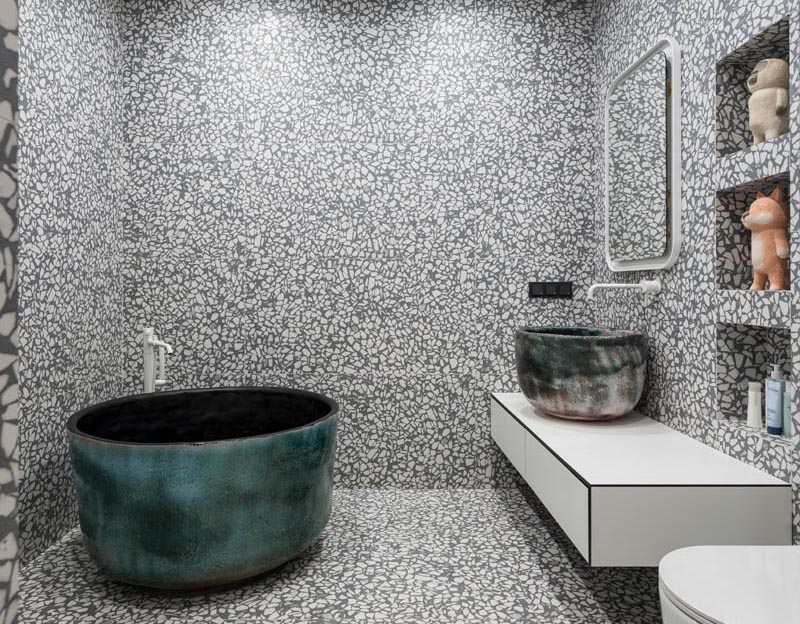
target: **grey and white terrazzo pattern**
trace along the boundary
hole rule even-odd
[[[138,371],[132,363],[118,380],[117,345],[126,343],[131,363],[138,355],[133,337],[148,322],[177,347],[170,371],[175,387],[275,383],[320,389],[342,402],[339,487],[463,487],[511,484],[515,475],[489,440],[486,392],[514,388],[512,329],[520,323],[596,323],[646,330],[651,342],[646,412],[702,441],[800,485],[795,446],[715,420],[715,321],[722,319],[716,306],[714,209],[716,170],[714,79],[716,58],[789,12],[790,2],[611,1],[597,4],[574,2],[378,3],[256,2],[233,0],[163,2],[130,0],[123,15],[112,6],[93,2],[93,18],[69,34],[47,21],[53,6],[28,0],[39,28],[29,70],[65,62],[81,37],[99,48],[92,98],[98,107],[127,103],[120,143],[77,122],[98,119],[94,108],[66,121],[100,158],[128,169],[125,187],[98,188],[90,169],[63,170],[66,162],[86,163],[51,131],[59,119],[32,108],[27,123],[42,182],[76,178],[100,198],[86,215],[72,212],[74,187],[46,189],[32,202],[47,248],[30,283],[42,288],[41,325],[29,331],[64,329],[51,321],[64,312],[98,336],[89,361],[64,352],[65,361],[109,373],[91,386],[99,394],[138,390]],[[612,77],[666,31],[683,44],[685,244],[677,266],[661,275],[665,294],[645,305],[628,294],[605,293],[590,307],[583,299],[589,281],[637,280],[654,274],[610,275],[602,254],[600,97]],[[258,590],[176,602],[74,574],[87,560],[74,535],[30,566],[28,584],[44,610],[44,583],[63,581],[78,609],[102,603],[115,616],[171,621],[224,608],[244,618],[266,598]],[[65,395],[75,398],[70,369],[45,366],[59,354],[62,337],[50,335],[34,347],[45,367],[33,369],[61,384],[30,413],[30,436],[41,441],[42,472],[30,481],[31,553],[43,548],[76,522],[60,426],[70,410],[55,402]],[[654,597],[653,573],[631,576],[618,572],[637,591],[623,595],[616,583],[605,619],[578,619],[599,612],[578,585],[555,596],[545,586],[518,607],[536,614],[566,608],[565,622],[654,621],[655,610],[636,601],[636,592]],[[555,584],[565,570],[583,579],[604,578],[551,553],[552,540],[531,513],[526,564]],[[574,280],[578,297],[572,302],[527,302],[524,285],[533,278]],[[760,171],[785,172],[768,147],[743,152],[730,179],[738,185]],[[47,83],[54,108],[70,110],[72,77],[85,70],[75,63]],[[453,494],[407,492],[377,506],[411,506],[416,495],[437,513]],[[109,298],[93,298],[84,315],[74,314],[87,279],[110,285]],[[490,520],[456,505],[468,545],[473,534]],[[63,291],[56,272],[65,250],[78,250]],[[320,600],[338,618],[341,607],[359,599],[347,592]],[[334,543],[340,530],[361,526],[355,512],[328,531]],[[764,318],[750,299],[742,298],[742,319]],[[65,9],[65,27],[89,5],[78,0]],[[121,101],[112,71],[120,59],[126,91]],[[302,584],[305,568],[286,568],[313,597],[317,584]],[[61,210],[49,198],[65,191],[70,203]],[[292,601],[294,579],[275,600]],[[490,573],[501,574],[506,559],[496,556]],[[800,380],[800,354],[794,353],[792,377]],[[125,24],[121,45],[113,28],[117,18]],[[800,50],[796,27],[791,34],[795,60]],[[793,240],[793,274],[798,275],[797,241]],[[797,180],[798,159],[787,164]],[[792,308],[800,302],[795,279]],[[443,543],[462,553],[454,539]],[[122,204],[122,218],[109,207]]]
[[[796,541],[800,540],[800,497],[797,454],[800,403],[795,393],[795,434],[791,441],[774,438],[716,418],[716,321],[763,322],[767,302],[759,292],[738,297],[738,319],[732,318],[730,297],[719,298],[716,292],[716,260],[715,203],[717,190],[751,182],[764,176],[788,172],[796,180],[800,159],[789,155],[786,138],[717,159],[716,99],[715,80],[716,62],[780,20],[789,15],[794,85],[798,85],[800,9],[789,0],[715,2],[673,1],[634,3],[621,0],[599,4],[597,27],[599,61],[598,80],[600,91],[663,32],[675,35],[682,47],[683,169],[684,243],[678,263],[667,272],[610,274],[602,252],[602,213],[599,194],[596,215],[598,247],[595,256],[597,281],[632,281],[659,276],[663,285],[663,295],[646,304],[628,294],[603,293],[595,307],[597,323],[646,331],[650,340],[649,382],[642,407],[646,413],[716,448],[795,483],[794,527]],[[793,320],[800,298],[798,280],[793,280],[791,309],[780,308],[780,325],[792,324],[791,344],[798,344],[797,322]],[[797,184],[791,184],[792,232],[800,231],[797,207],[800,203]],[[794,87],[790,104],[794,128],[799,128],[800,89]],[[793,350],[792,379],[800,380],[800,356]],[[796,235],[792,237],[792,272],[799,270]],[[601,179],[602,154],[597,152],[597,176]],[[798,141],[796,131],[789,141]]]
[[[72,624],[184,624],[191,621],[212,624],[352,623],[360,622],[396,624],[445,623],[506,624],[544,622],[551,624],[655,624],[660,622],[656,570],[590,568],[536,499],[525,491],[514,489],[487,490],[336,490],[333,513],[322,539],[301,558],[251,583],[213,593],[175,595],[150,593],[103,579],[88,558],[76,530],[70,533],[24,571],[25,608],[22,622]]]
[[[716,189],[725,190],[755,182],[763,178],[785,174],[791,169],[791,136],[784,135],[760,144],[751,146],[746,149],[732,153],[719,159],[715,168],[715,175],[714,184]]]
[[[718,290],[715,294],[717,316],[715,320],[719,323],[746,325],[761,327],[791,328],[791,291],[765,291],[755,292],[747,290]]]
[[[800,440],[800,393],[797,389],[800,385],[800,350],[797,346],[800,342],[800,266],[800,87],[800,12],[800,8],[795,7],[790,26],[790,76],[795,88],[794,92],[795,96],[790,103],[791,153],[794,157],[790,165],[790,175],[791,187],[790,204],[792,208],[790,216],[791,230],[793,234],[790,238],[790,273],[796,277],[792,280],[791,291],[793,316],[791,326],[793,379],[795,388],[793,399],[794,429],[792,438],[791,471],[791,479],[796,502],[800,495]],[[796,541],[800,535],[800,518],[796,508],[794,520]]]
[[[792,365],[790,333],[788,329],[779,330],[765,327],[756,327],[734,324],[716,323],[716,340],[717,364],[716,368],[717,416],[741,420],[746,419],[747,412],[748,382],[759,382],[763,386],[764,380],[772,373],[772,363],[780,364],[786,378],[790,378],[792,371]]]
[[[562,0],[541,5],[512,0],[493,2],[315,2],[296,0],[278,4],[220,0],[198,3],[135,0],[125,5],[126,119],[131,171],[125,222],[126,263],[124,268],[130,383],[138,382],[136,331],[148,322],[177,350],[170,363],[174,388],[277,380],[330,393],[342,406],[336,485],[351,487],[475,487],[510,484],[513,476],[488,435],[486,392],[498,385],[513,390],[513,328],[519,324],[589,322],[582,301],[590,276],[592,178],[589,147],[593,137],[591,4]],[[533,278],[574,280],[578,297],[570,303],[528,302],[526,282]]]
[[[792,256],[790,266],[792,301],[788,315],[782,315],[782,325],[791,328],[788,338],[790,347],[786,349],[784,358],[791,362],[789,379],[800,381],[797,347],[800,336],[796,323],[800,283],[795,272],[799,269],[798,244],[800,237],[800,188],[797,184],[800,161],[797,150],[788,150],[786,139],[776,139],[773,146],[755,146],[743,151],[737,163],[730,167],[737,155],[731,155],[729,163],[720,161],[718,171],[733,171],[737,173],[718,174],[716,179],[723,181],[738,176],[737,184],[762,177],[784,174],[788,171],[788,195],[791,211],[791,242]],[[753,39],[754,34],[762,32],[780,19],[788,16],[791,69],[790,110],[793,117],[790,141],[793,146],[800,128],[798,110],[800,106],[800,44],[800,8],[794,3],[779,2],[753,6],[741,0],[733,4],[723,3],[730,36],[727,42],[721,40],[717,55],[729,54],[738,47],[748,49],[747,42]],[[797,453],[800,442],[798,431],[800,423],[800,395],[794,394],[794,426],[791,441],[762,434],[763,441],[750,439],[746,449],[745,460],[793,483],[795,489],[793,518],[795,542],[800,541],[800,498],[797,473],[800,468]],[[757,293],[742,310],[742,321],[747,322],[761,304]],[[750,437],[749,433],[739,434],[738,439],[731,427],[723,427],[723,439],[733,445],[743,437]],[[787,332],[777,328],[770,339],[771,344],[785,344]],[[751,169],[746,179],[743,175],[744,165]],[[786,42],[777,44],[778,50],[786,50]],[[722,369],[730,365],[721,357]],[[756,328],[750,331],[757,335],[761,330]],[[743,34],[749,28],[749,34]]]
[[[18,618],[18,582],[19,568],[17,502],[20,477],[19,462],[19,435],[18,318],[17,314],[18,296],[17,262],[19,238],[17,212],[18,188],[18,156],[17,152],[18,106],[17,83],[18,57],[17,8],[16,0],[0,0],[0,138],[0,624],[14,624]]]
[[[47,0],[23,0],[20,9],[21,62],[20,67],[21,126],[20,131],[20,299],[21,463],[24,476],[19,490],[23,561],[32,559],[77,522],[63,425],[72,412],[85,405],[120,394],[123,320],[120,269],[122,178],[124,169],[121,116],[121,40],[114,1],[79,0],[53,3]]]
[[[27,409],[23,437],[30,462],[22,504],[26,550],[31,558],[77,521],[62,426],[68,414],[84,403],[140,389],[138,334],[146,323],[177,348],[169,366],[173,388],[250,383],[282,383],[326,391],[342,403],[338,485],[425,487],[509,485],[515,477],[488,435],[486,392],[514,388],[513,329],[518,324],[591,322],[582,300],[590,276],[592,174],[590,150],[593,138],[591,4],[564,0],[541,6],[518,1],[397,3],[239,0],[90,2],[83,0],[57,5],[27,0],[23,26],[25,121],[23,139],[30,175],[23,189],[24,277],[23,351]],[[528,303],[525,283],[531,278],[575,281],[575,301]],[[73,327],[81,330],[76,342],[74,349],[63,341]],[[51,131],[67,122],[70,133]]]
[[[753,278],[751,255],[751,235],[742,222],[742,217],[760,192],[768,195],[778,188],[782,189],[786,198],[790,197],[788,162],[782,173],[759,178],[734,187],[718,191],[716,197],[716,281],[718,290],[750,289]],[[742,311],[746,313],[746,306]]]
[[[788,17],[782,16],[780,20],[758,33],[746,42],[735,41],[732,47],[725,49],[718,48],[716,86],[717,105],[716,112],[717,136],[717,155],[722,156],[749,149],[752,145],[752,135],[749,128],[747,102],[750,94],[747,89],[747,79],[757,63],[764,58],[780,58],[788,61],[790,32]]]
[[[676,267],[666,272],[612,274],[607,268],[603,252],[603,208],[599,201],[595,212],[597,226],[596,281],[636,281],[640,279],[658,277],[665,288],[660,297],[647,302],[628,293],[605,293],[599,297],[595,310],[598,324],[642,330],[648,334],[650,352],[647,387],[643,407],[646,413],[683,431],[701,434],[714,427],[714,339],[711,302],[714,289],[713,275],[710,271],[714,250],[712,212],[707,212],[714,139],[714,106],[713,93],[714,51],[705,48],[709,24],[717,25],[718,3],[682,2],[637,2],[603,2],[599,7],[597,25],[599,58],[598,71],[598,90],[602,90],[617,75],[664,33],[672,35],[682,48],[682,110],[683,200],[686,207],[683,218],[683,247]],[[597,153],[597,176],[602,181],[602,153]]]

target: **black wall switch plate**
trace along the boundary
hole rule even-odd
[[[573,293],[572,282],[529,282],[528,286],[529,298],[562,298],[572,299]]]
[[[543,297],[545,294],[545,284],[542,282],[529,282],[529,298]]]

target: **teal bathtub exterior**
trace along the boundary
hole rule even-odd
[[[319,537],[330,516],[338,405],[321,395],[279,388],[230,388],[129,397],[92,407],[73,416],[67,427],[80,513],[80,524],[90,556],[107,576],[132,584],[167,589],[191,589],[235,582],[275,568],[297,556]],[[157,426],[159,399],[173,405],[185,399],[190,407],[176,417],[163,415],[168,427],[197,410],[203,426],[176,434],[171,438],[213,437],[214,423],[249,418],[263,429],[281,430],[230,439],[175,442]],[[126,425],[105,427],[110,437],[152,437],[160,442],[107,439],[96,434],[106,413],[111,420],[116,409],[125,412]],[[279,422],[263,425],[270,417],[270,395],[282,397]],[[291,404],[303,405],[305,400],[315,402],[313,414],[301,411],[292,426]],[[138,417],[146,434],[119,433],[135,425]],[[253,429],[236,427],[235,434]],[[258,398],[249,409],[250,395]]]

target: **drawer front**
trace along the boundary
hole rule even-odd
[[[525,438],[530,435],[504,408],[491,400],[491,435],[495,442],[519,473],[524,477],[525,463]]]
[[[627,487],[599,486],[592,489],[592,563],[596,566],[656,566],[664,555],[679,548],[697,545],[791,545],[791,487],[784,487],[708,486],[631,486]]]
[[[525,442],[525,467],[524,478],[585,559],[589,561],[590,554],[589,539],[590,532],[589,519],[589,488],[555,456],[531,434],[526,429]]]

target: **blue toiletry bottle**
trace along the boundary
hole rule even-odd
[[[791,439],[792,433],[792,384],[788,380],[785,384],[785,388],[783,400],[783,414],[782,435]]]
[[[769,434],[781,435],[783,423],[783,398],[785,387],[784,375],[779,364],[773,364],[773,370],[771,375],[766,381],[765,403],[766,405],[766,429]]]

